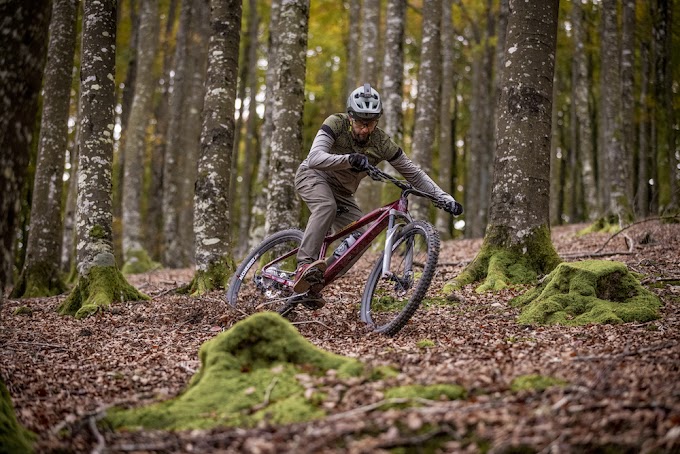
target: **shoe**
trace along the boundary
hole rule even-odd
[[[326,302],[323,298],[319,293],[312,293],[311,291],[301,294],[295,295],[291,301],[297,304],[301,304],[308,309],[313,310],[320,309],[325,306]]]
[[[312,287],[314,287],[315,293],[318,293],[323,286],[324,280],[324,273],[327,266],[324,260],[318,260],[309,264],[304,264],[299,267],[296,273],[293,288],[294,293],[303,293],[308,291]]]

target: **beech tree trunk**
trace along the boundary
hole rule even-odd
[[[61,215],[64,162],[68,136],[67,128],[76,34],[77,0],[55,0],[53,4],[48,55],[44,77],[44,91],[37,161],[34,181],[29,234],[25,261],[20,277],[12,292],[13,298],[26,297],[51,296],[64,292],[66,287],[62,279],[60,266],[62,241],[62,220]]]
[[[147,271],[155,266],[151,261],[143,245],[142,199],[147,125],[150,117],[152,96],[155,88],[155,78],[153,72],[153,62],[157,53],[159,30],[159,15],[158,0],[141,0],[138,35],[139,41],[136,60],[140,62],[135,79],[134,95],[130,109],[128,128],[124,148],[124,171],[122,209],[123,229],[123,251],[125,263],[123,273],[139,273]]]
[[[406,0],[389,0],[387,4],[386,19],[384,67],[382,88],[381,92],[383,107],[383,128],[397,144],[401,144],[403,140],[403,121],[402,102],[403,98],[404,42],[406,11]],[[347,90],[347,95],[356,87],[352,86]]]
[[[0,307],[3,301],[4,290],[11,282],[15,233],[17,225],[21,193],[26,176],[29,161],[31,141],[35,126],[40,91],[47,50],[47,40],[51,9],[49,1],[31,0],[15,0],[0,3],[0,15],[3,19],[0,25],[0,93],[0,99],[4,100],[4,106],[0,111],[0,190]]]
[[[78,283],[69,296],[59,307],[59,313],[73,315],[77,318],[87,317],[117,301],[148,299],[127,282],[116,266],[113,250],[112,225],[112,169],[113,153],[116,16],[116,5],[114,0],[87,0],[84,5],[83,24],[83,59],[81,63],[81,123],[77,211],[76,215]]]
[[[422,39],[419,70],[418,75],[418,95],[413,140],[412,159],[423,171],[429,175],[432,169],[432,149],[435,143],[440,107],[440,92],[441,70],[440,63],[441,0],[425,0],[423,7]],[[417,219],[430,220],[429,214],[431,203],[428,199],[418,198],[412,200],[412,212]]]
[[[270,234],[299,224],[300,204],[294,186],[294,178],[302,153],[302,118],[304,106],[304,83],[306,71],[306,56],[309,13],[309,0],[282,0],[280,14],[276,31],[279,37],[276,74],[278,75],[274,88],[273,121],[274,129],[272,137],[269,171],[270,188],[266,213],[265,231]]]
[[[278,52],[277,48],[278,38],[277,34],[280,9],[280,0],[272,0],[270,14],[267,56],[268,65],[265,75],[265,106],[264,121],[260,128],[260,142],[259,147],[260,151],[255,186],[255,197],[251,217],[249,249],[260,243],[265,234],[265,225],[266,209],[269,191],[268,187],[269,169],[269,161],[271,153],[271,141],[273,130],[273,117],[274,86],[276,79],[276,71],[277,65],[276,60]]]
[[[194,229],[196,237],[196,274],[190,286],[192,294],[199,295],[211,290],[225,288],[235,267],[232,251],[230,223],[229,188],[235,124],[234,113],[237,79],[242,7],[240,0],[211,0],[211,25],[201,145],[194,203]]]
[[[489,218],[489,222],[482,247],[476,258],[447,289],[484,279],[485,283],[477,291],[501,289],[510,283],[533,282],[537,276],[551,271],[560,261],[550,239],[549,211],[551,118],[558,11],[559,0],[540,2],[510,2],[502,86],[498,106],[497,143]]]

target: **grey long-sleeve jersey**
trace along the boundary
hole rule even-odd
[[[363,145],[357,144],[352,135],[349,115],[342,113],[329,116],[324,122],[313,141],[309,154],[300,166],[315,170],[326,179],[335,190],[347,195],[355,193],[361,180],[367,176],[367,172],[356,172],[352,168],[348,158],[350,153],[360,153],[366,155],[370,164],[375,166],[386,160],[410,183],[418,189],[434,196],[439,199],[448,195],[424,172],[410,160],[399,146],[381,129],[377,127],[370,135],[367,143]]]

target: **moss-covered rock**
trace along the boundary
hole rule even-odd
[[[324,374],[329,370],[336,370],[339,377],[356,376],[364,372],[360,361],[326,352],[309,343],[291,324],[276,313],[265,312],[256,314],[240,322],[203,345],[200,350],[201,368],[191,381],[187,390],[177,398],[147,407],[112,411],[107,418],[114,428],[132,428],[139,427],[176,430],[183,429],[204,429],[220,426],[252,426],[263,420],[281,424],[311,420],[325,415],[318,393],[306,393],[300,375]]]
[[[54,264],[40,263],[35,263],[24,267],[10,295],[11,298],[26,298],[55,296],[65,292],[67,288],[59,270]]]
[[[602,217],[596,220],[591,224],[578,232],[577,235],[586,235],[592,233],[611,233],[611,234],[619,232],[621,229],[619,222],[619,218],[613,214],[608,216]]]
[[[513,244],[509,239],[509,231],[499,226],[489,228],[481,248],[475,259],[464,270],[460,275],[445,285],[443,289],[444,293],[449,294],[467,284],[483,281],[475,290],[479,293],[490,291],[498,291],[512,285],[535,283],[538,275],[546,274],[553,270],[561,261],[552,244],[549,229],[545,227],[537,228],[534,232],[528,233],[520,244]]]
[[[152,260],[146,250],[142,249],[138,250],[133,250],[127,251],[125,255],[127,259],[121,270],[124,275],[131,274],[138,274],[143,273],[161,268],[161,264]]]
[[[659,318],[660,301],[655,295],[642,287],[638,281],[628,270],[625,264],[620,262],[600,260],[586,261],[560,264],[539,286],[514,299],[511,305],[524,307],[517,321],[524,324],[546,324],[583,325],[593,323],[602,323],[645,322]]]
[[[126,281],[121,272],[114,266],[92,266],[86,276],[80,276],[77,284],[68,297],[58,308],[59,313],[63,315],[72,315],[79,319],[92,315],[98,311],[106,308],[115,301],[129,301],[146,300],[151,299],[140,292]]]
[[[19,424],[16,418],[9,393],[1,379],[0,382],[0,454],[16,454],[29,453],[33,452],[32,443],[35,437],[33,433],[27,430]]]
[[[511,391],[516,392],[525,390],[542,391],[554,386],[564,386],[568,384],[566,381],[552,377],[545,376],[534,374],[524,375],[514,378],[510,384]]]

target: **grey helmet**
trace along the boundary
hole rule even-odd
[[[366,120],[374,120],[378,118],[382,115],[382,105],[380,96],[378,92],[370,86],[371,85],[367,83],[356,89],[350,94],[347,100],[347,111],[351,118]]]

